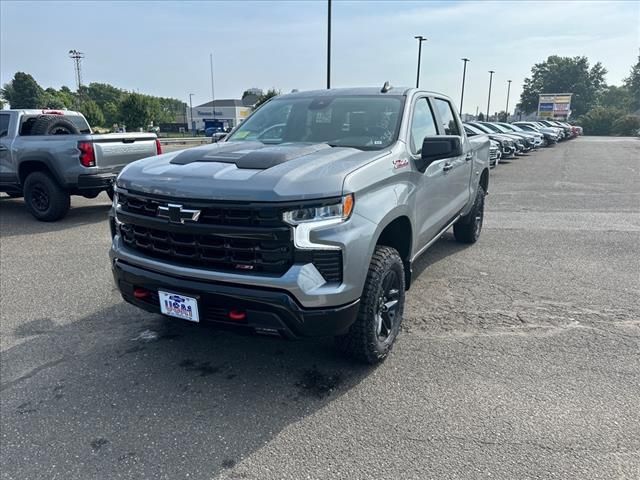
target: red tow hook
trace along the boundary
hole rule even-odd
[[[229,310],[228,315],[229,319],[233,321],[242,321],[246,319],[246,312],[238,310]]]
[[[141,300],[145,299],[149,297],[151,293],[149,290],[140,287],[136,287],[135,289],[134,287],[134,297]]]

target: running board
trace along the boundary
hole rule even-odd
[[[430,241],[412,257],[411,262],[413,262],[420,256],[442,236],[448,229],[452,227],[461,216],[459,213],[453,220],[449,223]]]

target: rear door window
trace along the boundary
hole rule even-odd
[[[5,136],[7,135],[9,126],[10,115],[8,114],[0,114],[0,137]]]

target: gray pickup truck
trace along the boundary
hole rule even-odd
[[[223,142],[139,161],[127,166],[117,178],[111,218],[112,247],[110,253],[115,281],[125,300],[143,309],[194,322],[244,328],[259,333],[288,337],[336,336],[338,347],[369,364],[384,360],[399,332],[414,261],[451,226],[458,242],[475,243],[482,229],[485,196],[489,185],[489,139],[468,139],[450,98],[423,90],[385,87],[381,88],[336,89],[281,95],[262,105]]]
[[[123,167],[133,161],[161,153],[161,147],[155,134],[137,133],[94,135],[82,113],[68,111],[36,110],[2,110],[0,114],[0,191],[12,197],[24,197],[26,207],[36,219],[44,221],[55,221],[65,216],[70,206],[70,195],[80,195],[92,199],[105,189],[112,197],[112,182]]]

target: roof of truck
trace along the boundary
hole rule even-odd
[[[5,110],[0,110],[0,113],[14,112],[18,112],[27,115],[40,115],[44,114],[61,115],[67,115],[76,116],[81,115],[79,112],[75,111],[60,109],[7,109]]]
[[[349,96],[368,95],[383,96],[406,95],[413,90],[418,91],[417,89],[403,86],[391,87],[387,92],[382,92],[382,87],[363,87],[341,88],[336,88],[317,90],[294,92],[277,96],[279,97],[308,97],[331,96]],[[422,93],[438,96],[446,96],[439,93],[422,90],[418,90]]]

